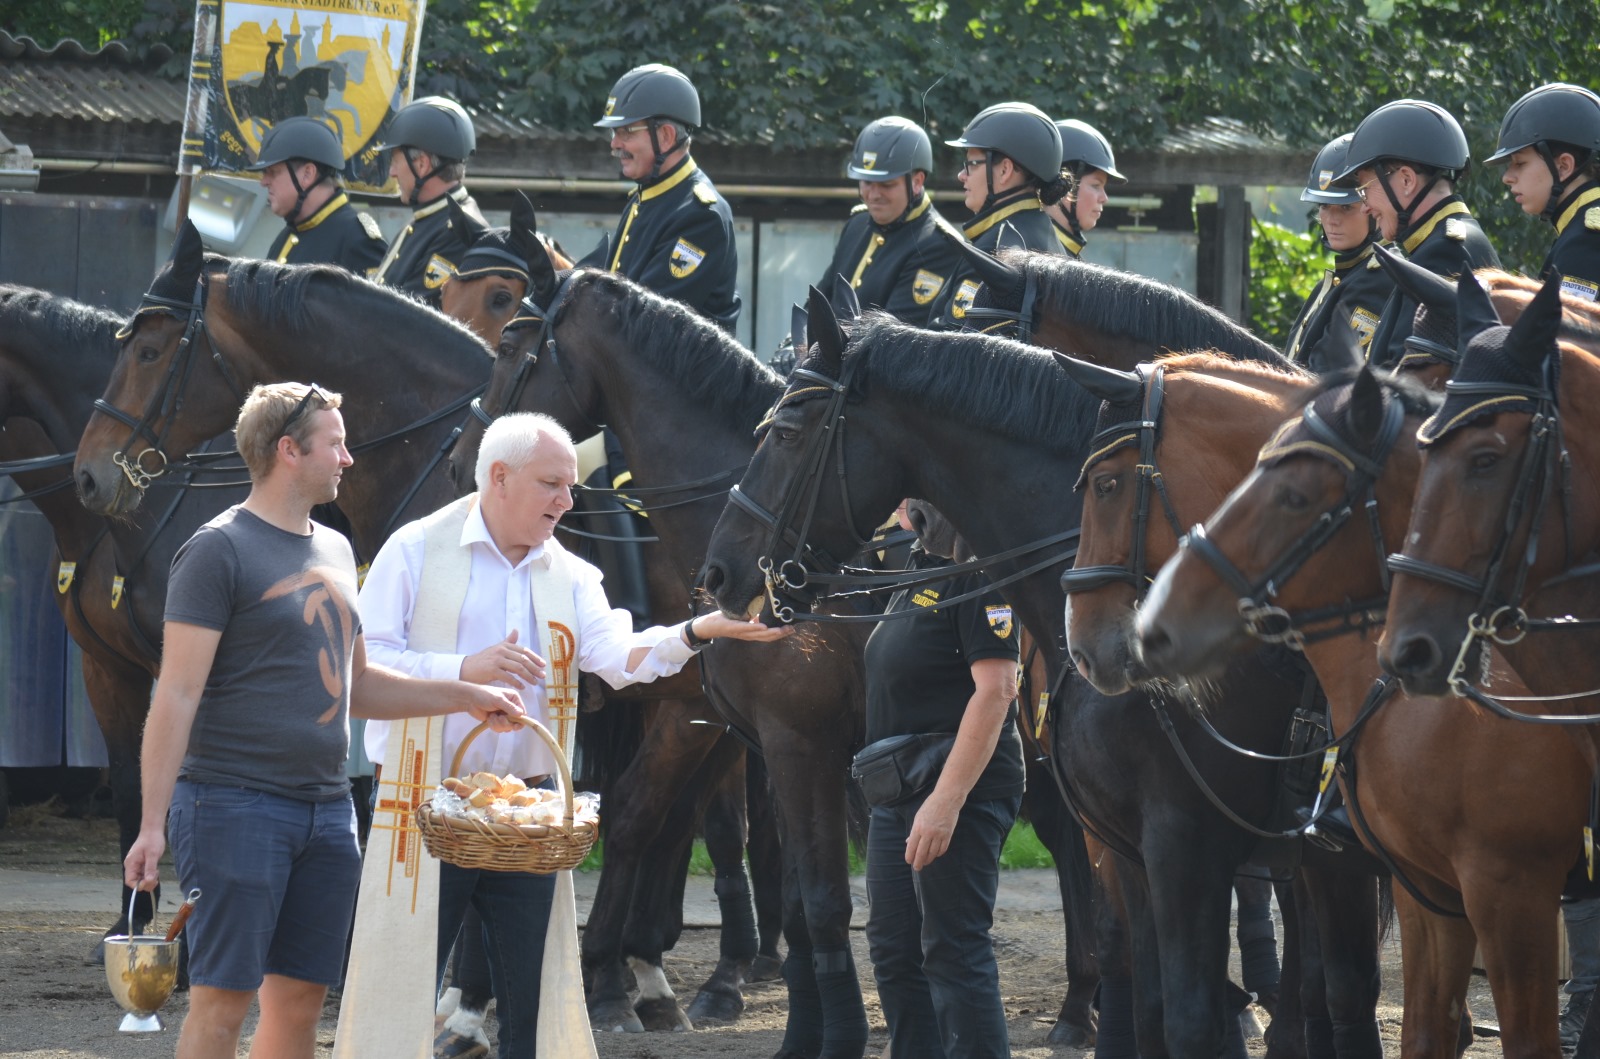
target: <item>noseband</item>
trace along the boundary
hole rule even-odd
[[[1325,511],[1255,580],[1248,578],[1210,539],[1202,523],[1194,526],[1180,544],[1206,563],[1238,595],[1238,609],[1249,634],[1266,643],[1281,643],[1299,651],[1309,644],[1349,632],[1363,631],[1382,622],[1390,580],[1384,561],[1386,551],[1376,503],[1375,485],[1399,435],[1405,414],[1401,400],[1391,398],[1384,403],[1384,417],[1371,454],[1358,451],[1308,403],[1298,418],[1286,424],[1258,455],[1258,467],[1292,455],[1310,455],[1332,462],[1346,472],[1345,490],[1339,502]],[[1378,562],[1383,595],[1298,614],[1266,602],[1276,596],[1286,582],[1350,520],[1359,504],[1365,511]],[[1307,627],[1334,620],[1334,627],[1307,633]],[[1309,437],[1293,438],[1297,427],[1303,427]]]
[[[1480,637],[1508,647],[1521,641],[1529,629],[1528,617],[1521,603],[1537,554],[1549,499],[1556,483],[1550,464],[1557,464],[1563,498],[1570,493],[1570,459],[1564,441],[1556,396],[1559,356],[1554,356],[1545,362],[1541,384],[1533,387],[1498,381],[1447,383],[1447,394],[1480,397],[1476,403],[1441,426],[1439,431],[1421,442],[1426,446],[1441,439],[1473,413],[1495,404],[1532,404],[1528,443],[1505,514],[1501,532],[1482,577],[1399,553],[1388,556],[1389,569],[1474,595],[1477,599],[1447,681],[1453,694],[1465,697],[1472,683],[1466,672],[1474,644]],[[1512,557],[1512,540],[1525,515],[1531,519],[1526,544],[1513,572],[1509,592],[1497,591]],[[1487,668],[1490,656],[1484,651],[1481,663]],[[1564,517],[1570,518],[1570,505],[1563,504]],[[1568,526],[1566,540],[1570,544],[1572,527]],[[1530,512],[1529,501],[1537,495]]]
[[[135,316],[157,313],[186,316],[185,328],[169,364],[162,387],[152,396],[138,420],[101,398],[95,400],[93,407],[95,411],[129,427],[132,431],[123,446],[112,454],[112,462],[121,469],[131,484],[141,492],[175,464],[164,451],[164,444],[182,409],[195,360],[195,341],[204,336],[213,361],[239,404],[243,403],[244,395],[236,377],[209,338],[204,321],[208,291],[207,275],[202,269],[191,298],[188,302],[147,293],[142,299],[140,309]],[[150,446],[130,459],[129,452],[141,438]],[[153,452],[158,460],[153,469],[145,470],[145,457]],[[127,338],[131,338],[134,324],[130,323]],[[158,432],[154,427],[158,420],[162,423]]]

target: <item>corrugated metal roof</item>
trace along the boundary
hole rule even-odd
[[[173,54],[171,49],[165,45],[154,45],[146,57],[140,58],[123,41],[113,41],[94,49],[74,39],[64,39],[47,48],[29,36],[14,36],[0,29],[0,59],[10,60],[21,58],[40,60],[60,60],[77,62],[92,61],[125,64],[145,64],[158,65],[167,61]]]
[[[1252,130],[1244,122],[1234,119],[1213,117],[1174,130],[1160,143],[1159,152],[1174,154],[1263,153],[1303,153],[1276,137],[1265,137]]]
[[[134,69],[88,62],[12,62],[0,62],[0,114],[28,118],[57,118],[110,122],[119,121],[181,124],[185,102],[185,84],[168,81]]]

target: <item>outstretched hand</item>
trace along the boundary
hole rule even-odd
[[[762,624],[758,618],[751,618],[747,620],[731,618],[718,610],[695,617],[692,622],[695,632],[703,639],[729,638],[753,642],[775,642],[793,634],[797,630],[794,625],[772,627]]]
[[[460,672],[460,679],[477,684],[501,683],[513,687],[526,687],[535,686],[544,680],[546,661],[530,649],[518,644],[518,631],[513,629],[505,639],[463,659]]]

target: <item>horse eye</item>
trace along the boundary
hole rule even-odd
[[[780,441],[786,444],[791,444],[797,441],[799,437],[799,432],[795,430],[786,428],[774,428],[773,432]]]
[[[1277,497],[1278,504],[1286,510],[1297,512],[1305,510],[1309,505],[1309,499],[1303,494],[1292,488],[1285,486],[1279,489]]]
[[[1095,479],[1093,485],[1095,496],[1102,499],[1109,497],[1116,491],[1118,480],[1115,475],[1106,475]]]
[[[1474,454],[1469,461],[1469,467],[1472,472],[1477,473],[1487,472],[1495,468],[1501,460],[1501,453],[1489,451]]]
[[[504,291],[500,291],[495,294],[493,301],[494,308],[502,310],[514,302],[509,292]]]
[[[151,363],[159,359],[161,355],[161,349],[150,345],[140,346],[138,354],[138,360],[142,363]]]

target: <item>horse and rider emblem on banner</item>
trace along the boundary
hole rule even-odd
[[[409,99],[423,8],[421,0],[204,0],[199,4],[180,171],[188,174],[201,170],[238,171],[254,161],[266,131],[288,117],[309,116],[325,122],[338,134],[347,162],[344,174],[348,187],[363,191],[393,191],[385,163],[376,148],[392,115]]]

